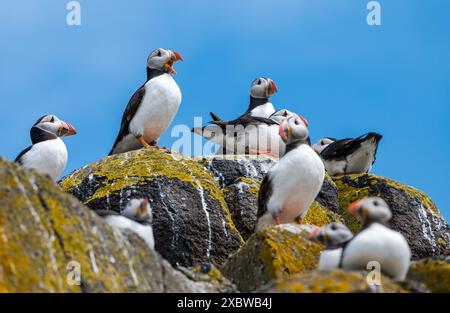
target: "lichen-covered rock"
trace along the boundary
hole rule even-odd
[[[273,282],[260,291],[264,292],[279,293],[349,293],[372,292],[390,293],[407,292],[401,286],[393,282],[388,278],[384,276],[381,277],[381,286],[371,286],[366,283],[367,272],[349,272],[340,270],[336,270],[331,272],[311,272],[298,274],[287,280],[280,280]]]
[[[409,280],[418,281],[423,283],[433,292],[443,292],[450,293],[450,256],[439,256],[437,257],[427,258],[413,262],[410,267],[407,278]]]
[[[218,291],[224,289],[220,284],[193,280],[188,278],[161,258],[158,253],[149,249],[142,239],[130,232],[123,233],[113,229],[102,219],[72,196],[64,192],[47,177],[30,170],[23,169],[15,164],[0,158],[0,237],[0,292],[189,292]],[[79,272],[80,284],[76,284]]]
[[[294,274],[314,270],[317,265],[320,253],[324,246],[307,239],[308,227],[289,224],[272,227],[267,227],[252,236],[240,250],[223,266],[222,273],[233,282],[235,283],[240,291],[247,292],[256,290],[274,279],[286,279]]]
[[[322,207],[326,208],[336,213],[340,212],[339,208],[338,193],[337,188],[334,182],[330,176],[329,176],[326,172],[324,181],[321,190],[315,200],[319,203],[320,203]]]
[[[221,189],[211,173],[205,169],[202,163],[166,150],[151,149],[151,151],[142,149],[126,153],[107,157],[75,171],[61,181],[60,185],[66,191],[71,193],[93,210],[105,209],[119,211],[134,197],[147,197],[153,210],[155,243],[155,249],[173,265],[190,266],[206,261],[219,265],[225,261],[229,255],[238,249],[243,241],[232,220]]]
[[[355,233],[359,228],[359,222],[355,219],[347,214],[346,210],[348,206],[352,201],[368,196],[378,196],[384,199],[389,205],[393,214],[390,224],[391,228],[400,232],[405,236],[411,248],[413,257],[415,259],[444,254],[448,253],[450,249],[450,227],[440,213],[431,199],[424,193],[414,188],[389,179],[370,174],[360,174],[356,175],[350,175],[334,178],[335,183],[338,191],[340,212],[346,223]]]

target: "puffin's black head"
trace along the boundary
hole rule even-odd
[[[166,73],[173,74],[177,74],[173,67],[174,62],[184,60],[179,53],[166,49],[160,48],[153,51],[149,56],[147,60],[147,67],[150,69],[155,69]]]
[[[269,78],[264,77],[260,77],[260,78],[255,79],[252,83],[250,90],[250,93],[253,98],[268,98],[277,92],[277,87],[273,80]]]
[[[318,228],[309,234],[309,238],[313,240],[317,241],[323,244],[329,248],[337,248],[341,246],[353,238],[353,234],[343,223],[333,222],[321,228]]]
[[[297,141],[307,141],[309,138],[308,123],[306,119],[301,116],[294,114],[294,115],[284,119],[279,126],[279,134],[283,141],[287,144]]]
[[[349,205],[348,210],[350,214],[355,216],[365,224],[376,223],[386,223],[391,219],[392,215],[391,211],[388,205],[382,198],[378,197],[367,197],[360,200],[355,201]]]
[[[31,134],[32,138],[38,133],[43,131],[47,133],[51,134],[57,137],[76,135],[76,131],[72,125],[66,122],[61,120],[55,115],[44,115],[36,121],[31,130]]]

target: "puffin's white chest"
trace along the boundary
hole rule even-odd
[[[342,251],[344,249],[340,248],[336,248],[338,249],[330,249],[322,251],[322,252],[319,259],[319,263],[318,270],[321,271],[330,271],[339,267]]]
[[[267,118],[275,112],[275,110],[273,104],[270,102],[266,102],[265,104],[258,106],[252,110],[251,111],[251,116],[263,117]]]
[[[65,168],[68,160],[68,155],[66,147],[63,141],[59,138],[56,139],[43,141],[33,145],[31,149],[22,157],[21,162],[24,167],[29,168],[33,168],[43,173],[48,174],[55,182]]]
[[[148,81],[144,87],[146,91],[138,110],[130,123],[130,132],[136,135],[143,135],[147,142],[150,143],[158,139],[168,127],[177,113],[182,98],[180,89],[170,74],[163,74]]]
[[[273,191],[272,195],[268,203],[268,210],[273,214],[279,215],[282,223],[290,222],[299,216],[304,217],[307,211],[321,189],[325,173],[323,163],[318,155],[308,145],[304,144],[289,152],[281,158],[279,162],[271,169],[270,174]]]
[[[235,137],[233,136],[227,136],[227,147],[229,151],[234,148],[236,143],[237,150],[234,154],[242,154],[247,152],[252,155],[260,154],[263,155],[267,155],[278,158],[279,156],[284,154],[285,146],[278,133],[279,126],[277,125],[257,124],[259,125],[250,125],[247,127]]]
[[[410,265],[411,251],[405,239],[401,234],[390,229],[380,224],[374,223],[359,233],[345,248],[342,263],[342,268],[350,270],[366,270],[368,262],[375,261],[379,262],[381,267],[381,271],[397,280],[404,280]]]
[[[127,218],[123,216],[115,215],[110,215],[105,217],[105,221],[111,226],[123,230],[129,230],[135,233],[145,241],[150,248],[150,249],[154,249],[154,240],[152,226],[150,225],[144,225],[132,220]]]

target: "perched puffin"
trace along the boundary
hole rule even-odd
[[[120,214],[114,211],[108,210],[97,210],[96,213],[104,218],[107,223],[112,227],[124,230],[129,230],[135,233],[144,240],[150,249],[154,249],[154,240],[152,224],[152,211],[147,198],[142,198],[140,199],[134,199],[130,200]]]
[[[350,138],[338,140],[329,137],[323,138],[313,145],[314,150],[319,153],[325,165],[326,171],[332,176],[365,173],[369,172],[375,160],[377,150],[379,141],[382,139],[382,135],[372,132],[369,133],[356,138]]]
[[[35,169],[50,176],[55,182],[65,168],[68,160],[68,153],[65,144],[59,137],[70,136],[76,134],[74,127],[68,123],[61,120],[56,115],[45,115],[37,120],[30,130],[30,134],[32,145],[24,150],[16,157],[15,161],[24,167]]]
[[[283,120],[279,127],[279,132],[280,136],[286,144],[286,149],[285,153],[279,161],[271,169],[266,175],[263,180],[259,191],[258,202],[258,221],[257,230],[267,225],[284,223],[288,223],[294,220],[298,223],[302,221],[312,203],[321,189],[325,174],[323,162],[310,146],[309,141],[309,133],[306,120],[299,116],[294,116]]]
[[[352,240],[348,242],[343,251],[341,261],[341,268],[348,270],[365,270],[369,262],[374,261],[379,262],[381,271],[395,280],[402,281],[404,280],[409,269],[411,256],[411,251],[407,242],[403,235],[383,225],[391,219],[392,214],[386,202],[382,199],[378,197],[369,197],[356,201],[349,206],[348,212],[360,219],[363,225],[361,230]]]
[[[318,228],[311,233],[310,232],[309,238],[325,245],[325,250],[321,252],[318,269],[320,271],[330,271],[336,268],[339,268],[343,249],[348,242],[353,238],[353,234],[343,223],[333,222],[321,228]]]
[[[275,112],[267,118],[263,117],[252,116],[249,114],[244,115],[237,119],[232,121],[223,121],[212,113],[213,120],[210,125],[205,126],[202,128],[194,128],[193,131],[198,134],[220,146],[217,152],[219,154],[235,154],[258,155],[264,155],[278,158],[279,156],[284,154],[285,144],[281,139],[278,133],[279,124],[286,118],[296,114],[284,109]]]
[[[173,67],[174,62],[182,60],[181,54],[170,50],[160,48],[153,51],[149,56],[147,60],[147,80],[132,96],[127,106],[123,115],[120,130],[112,149],[109,154],[116,154],[138,149],[143,146],[148,149],[151,145],[155,147],[159,138],[169,126],[178,110],[182,97],[181,92],[177,84],[171,75],[176,73]]]

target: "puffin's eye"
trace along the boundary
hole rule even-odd
[[[373,203],[376,207],[377,206],[379,205],[378,201],[375,200]]]
[[[261,85],[261,80],[258,80],[258,83],[256,84]]]
[[[161,56],[161,52],[159,49],[156,54],[156,56],[160,57]]]
[[[285,117],[287,117],[287,115],[288,115],[286,111],[283,113],[284,118]]]
[[[53,123],[54,123],[54,117],[52,115],[50,122]]]
[[[336,230],[337,228],[338,227],[334,224],[332,224],[331,227],[332,230]]]

